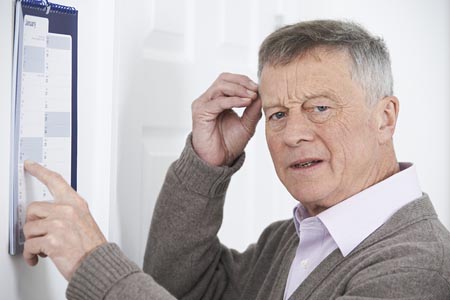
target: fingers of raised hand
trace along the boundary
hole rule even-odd
[[[225,73],[221,73],[216,81],[224,81],[238,84],[248,89],[256,92],[258,87],[256,83],[249,78],[248,76],[239,74],[236,74],[224,72]]]
[[[253,100],[258,99],[258,86],[248,77],[244,75],[226,73],[222,73],[205,93],[192,103],[192,110],[194,118],[199,115],[204,115],[213,114],[213,117],[224,110],[236,107],[245,107],[251,104]]]
[[[201,103],[196,103],[192,105],[193,110],[193,114],[195,119],[199,118],[202,119],[202,116],[213,119],[219,114],[224,111],[229,109],[241,107],[247,107],[251,102],[251,98],[230,97],[226,97],[222,96],[224,97],[219,97],[214,100],[207,103],[199,104]]]
[[[199,101],[204,102],[210,101],[222,96],[226,96],[246,98],[255,99],[257,96],[257,86],[251,79],[244,75],[233,74],[229,73],[222,73],[215,81],[211,86],[199,99]]]
[[[262,106],[261,99],[258,98],[258,99],[250,104],[245,110],[241,118],[241,121],[243,125],[252,136],[255,131],[256,127],[256,126],[258,122],[262,116],[261,108]]]
[[[250,89],[238,83],[225,81],[216,81],[210,88],[206,93],[207,97],[206,101],[213,100],[218,97],[225,96],[229,96],[233,97],[234,96],[244,98],[249,98],[253,99],[257,97],[257,90]]]

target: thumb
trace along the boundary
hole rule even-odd
[[[253,137],[254,131],[255,133],[256,126],[262,115],[261,111],[262,105],[261,99],[259,97],[245,109],[241,119],[242,124],[249,132]]]

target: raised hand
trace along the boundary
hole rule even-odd
[[[192,141],[194,149],[201,159],[212,165],[219,166],[232,164],[234,161],[243,151],[248,142],[253,135],[257,124],[261,116],[261,101],[258,96],[258,86],[248,76],[226,73],[222,73],[205,93],[193,102],[192,107],[193,128],[192,135]],[[242,116],[240,118],[231,108],[246,107]]]

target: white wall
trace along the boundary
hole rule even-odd
[[[91,209],[103,232],[109,233],[109,211],[111,195],[112,123],[112,84],[114,17],[114,2],[105,0],[88,1],[84,0],[62,0],[57,3],[75,6],[79,10],[78,87],[78,192],[89,201]],[[37,267],[32,268],[26,265],[21,256],[12,257],[8,254],[9,190],[10,186],[9,174],[11,85],[13,21],[13,0],[1,0],[0,5],[0,137],[1,142],[0,153],[0,281],[1,299],[59,300],[65,298],[66,281],[58,272],[49,260],[41,260]]]

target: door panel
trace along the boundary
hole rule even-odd
[[[118,151],[117,172],[118,176],[117,201],[112,206],[111,238],[119,242],[127,254],[141,264],[153,208],[168,166],[179,156],[191,127],[191,102],[207,89],[221,72],[244,73],[256,80],[257,50],[262,38],[275,27],[280,18],[274,15],[280,14],[277,2],[267,1],[264,6],[257,0],[210,1],[202,0],[175,1],[159,0],[148,1],[140,0],[132,8],[141,6],[138,16],[122,3],[117,3],[117,32],[116,43],[117,55],[116,100],[118,107],[117,143]],[[276,220],[281,216],[289,216],[292,205],[289,195],[281,188],[282,193],[275,193],[276,202],[271,201],[271,196],[280,184],[275,176],[265,143],[262,124],[260,124],[257,135],[248,148],[248,158],[243,170],[236,175],[232,182],[225,207],[225,220],[220,235],[225,244],[243,250],[247,244],[255,240],[263,226],[261,221]],[[264,203],[259,198],[264,196]]]

